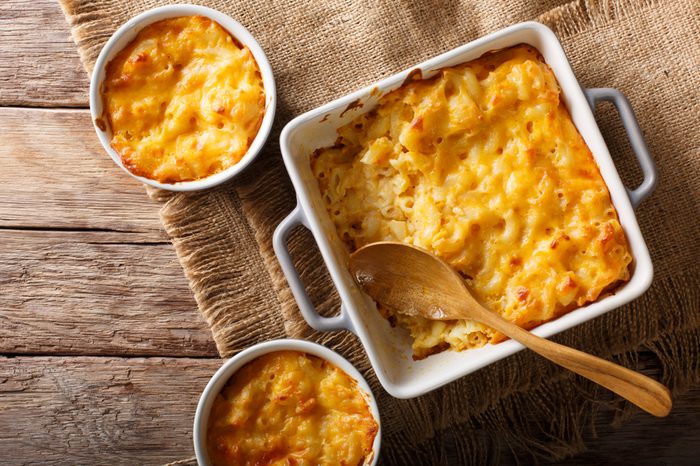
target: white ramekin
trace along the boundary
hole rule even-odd
[[[634,209],[655,187],[656,171],[629,103],[620,92],[613,89],[581,89],[558,39],[550,29],[536,22],[526,22],[509,27],[471,42],[300,116],[288,123],[281,133],[280,142],[283,159],[297,194],[297,207],[278,227],[272,239],[275,251],[304,319],[316,330],[325,331],[342,329],[351,331],[358,336],[383,387],[392,395],[399,398],[412,398],[423,394],[523,349],[521,344],[512,340],[463,352],[445,351],[418,361],[412,360],[411,339],[406,329],[391,326],[377,311],[374,302],[357,287],[347,267],[348,254],[328,215],[316,181],[310,169],[309,156],[317,148],[332,145],[337,137],[337,128],[373,108],[382,96],[398,88],[418,70],[423,78],[431,77],[442,68],[456,65],[477,58],[487,52],[525,43],[538,49],[554,73],[560,85],[563,99],[575,124],[591,151],[607,186],[630,245],[635,265],[630,281],[610,295],[537,327],[532,333],[546,338],[601,315],[637,298],[651,285],[653,268],[647,247],[636,220]],[[299,224],[311,230],[342,302],[340,314],[333,317],[323,317],[317,313],[295,268],[287,247],[288,234]],[[599,100],[609,100],[616,106],[644,175],[642,184],[634,189],[627,189],[622,182],[595,120],[592,109]]]
[[[115,32],[102,49],[95,64],[91,77],[89,97],[91,114],[97,135],[104,148],[116,164],[133,177],[146,184],[162,189],[173,191],[193,191],[207,189],[227,181],[243,171],[251,163],[262,148],[272,128],[276,106],[276,88],[272,69],[261,47],[247,29],[230,17],[216,10],[196,5],[179,4],[160,7],[145,11],[127,22]],[[223,171],[199,180],[174,183],[163,183],[133,174],[123,165],[120,155],[110,146],[112,134],[110,127],[103,131],[96,122],[103,116],[102,86],[105,76],[106,66],[122,49],[130,43],[143,28],[155,22],[165,19],[192,15],[204,16],[218,23],[242,44],[250,49],[260,69],[265,93],[265,113],[259,130],[247,152],[238,163]]]
[[[372,447],[372,452],[363,466],[375,466],[378,460],[381,441],[381,426],[378,406],[370,388],[366,381],[353,365],[340,355],[325,347],[309,341],[289,339],[283,339],[261,343],[248,348],[229,360],[214,374],[201,395],[195,415],[193,433],[193,439],[196,458],[199,465],[204,466],[210,465],[206,444],[207,430],[210,412],[215,398],[230,378],[247,363],[267,353],[278,351],[298,351],[319,357],[326,360],[345,372],[356,381],[358,388],[366,400],[379,428]]]

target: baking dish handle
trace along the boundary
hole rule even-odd
[[[614,104],[619,114],[627,134],[633,151],[640,165],[644,177],[642,183],[634,190],[626,188],[633,207],[636,208],[655,188],[657,181],[657,172],[655,164],[649,152],[637,120],[630,104],[626,97],[618,90],[611,88],[592,88],[583,90],[590,105],[594,111],[598,101],[608,101]]]
[[[294,227],[302,225],[309,228],[301,207],[299,205],[278,225],[273,236],[273,248],[295,299],[306,322],[314,329],[320,331],[326,331],[344,329],[354,332],[354,328],[348,318],[347,313],[342,305],[338,316],[330,317],[324,317],[318,314],[308,295],[290,254],[288,247],[288,238]]]

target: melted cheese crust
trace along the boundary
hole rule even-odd
[[[443,70],[434,78],[408,83],[382,98],[376,108],[341,128],[336,146],[316,150],[310,163],[331,219],[350,252],[370,242],[401,241],[425,248],[447,261],[462,277],[476,298],[493,310],[524,328],[531,328],[596,299],[630,277],[631,253],[605,184],[592,155],[565,109],[555,77],[536,50],[525,45],[490,53],[474,61]],[[386,318],[408,328],[414,340],[414,359],[447,349],[462,350],[501,340],[505,337],[472,321],[433,321],[380,309]]]
[[[105,115],[113,131],[111,145],[120,155],[124,164],[132,173],[165,183],[172,183],[204,178],[233,166],[245,155],[259,128],[265,111],[265,99],[262,78],[257,64],[249,49],[242,46],[216,22],[202,16],[188,16],[159,21],[148,26],[108,64],[103,89]]]
[[[321,358],[294,351],[280,351],[261,356],[240,369],[230,380],[214,401],[207,435],[209,456],[214,465],[338,465],[361,466],[370,455],[378,426],[365,399],[353,379],[344,372]]]

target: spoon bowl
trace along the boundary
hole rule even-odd
[[[391,311],[411,315],[419,315],[432,320],[444,320],[467,319],[482,323],[515,340],[549,360],[609,389],[648,412],[659,417],[666,416],[670,411],[672,404],[669,390],[663,385],[639,373],[594,356],[539,337],[487,309],[472,296],[461,277],[444,261],[426,250],[407,244],[395,242],[379,242],[364,246],[351,254],[349,266],[351,273],[360,287],[377,302]]]

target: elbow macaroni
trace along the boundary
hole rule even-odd
[[[349,375],[321,358],[293,351],[281,351],[264,355],[247,364],[234,375],[214,401],[207,433],[208,451],[212,465],[308,465],[331,466],[339,465],[360,466],[373,456],[372,446],[379,427],[356,383]]]
[[[136,38],[108,64],[103,91],[105,115],[114,133],[110,144],[121,157],[124,164],[132,173],[165,183],[188,181],[204,178],[229,168],[241,160],[258,132],[265,110],[264,88],[258,65],[249,49],[240,45],[228,32],[215,22],[202,16],[190,16],[163,20],[150,25],[140,31]]]
[[[564,107],[556,78],[535,49],[524,45],[491,53],[473,61],[441,71],[435,78],[408,83],[383,97],[376,108],[340,128],[336,146],[316,150],[310,162],[331,220],[350,251],[376,241],[400,241],[425,248],[444,259],[460,274],[475,297],[491,309],[524,328],[531,328],[592,301],[629,279],[632,257],[607,189],[592,155]],[[502,340],[503,335],[472,321],[435,321],[380,309],[384,316],[408,329],[414,339],[414,358],[422,358],[445,349],[463,350]]]

